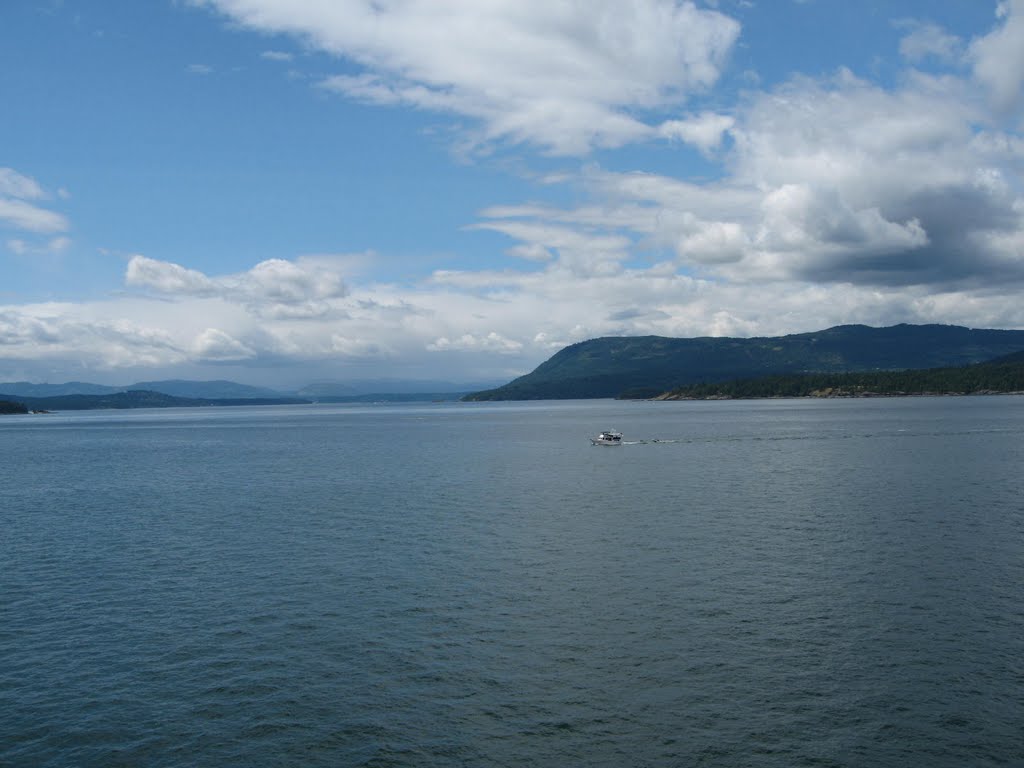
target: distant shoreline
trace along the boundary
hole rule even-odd
[[[701,396],[668,394],[652,398],[645,398],[649,401],[707,401],[740,400],[827,399],[869,399],[892,398],[935,397],[975,397],[1017,395],[1024,395],[1024,390],[1004,391],[986,390],[974,392],[907,392],[881,393],[875,392],[777,395],[729,395],[725,394]]]

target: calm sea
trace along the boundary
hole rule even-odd
[[[626,403],[615,401],[157,410],[0,417],[0,766],[900,766],[1024,766],[1024,396],[833,401]],[[592,448],[588,436],[615,427],[636,444]]]

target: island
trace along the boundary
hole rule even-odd
[[[942,391],[972,392],[982,388],[1003,389],[1010,384],[991,386],[959,378],[958,369],[1024,351],[1024,330],[974,329],[949,325],[900,325],[883,328],[855,325],[838,326],[820,331],[775,337],[736,338],[726,337],[675,338],[654,336],[596,338],[565,347],[531,372],[497,388],[466,395],[465,401],[604,398],[637,399],[709,396],[742,396],[734,382],[759,382],[753,390],[771,396],[802,396],[814,391],[847,387],[850,392],[871,390]],[[918,381],[905,372],[943,368],[947,373],[931,375],[928,383]],[[899,379],[870,378],[889,373],[903,373]],[[991,369],[982,372],[991,379],[1003,375]],[[846,380],[843,376],[857,373],[868,378]]]

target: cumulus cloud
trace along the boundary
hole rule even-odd
[[[996,108],[1005,113],[1019,109],[1024,91],[1024,0],[1005,0],[997,5],[997,15],[1001,22],[994,31],[973,41],[970,46],[969,55],[974,67],[974,75],[988,90]]]
[[[279,304],[294,304],[341,297],[347,293],[342,276],[329,265],[312,260],[294,262],[281,259],[272,259],[260,263],[247,272],[224,279],[220,282],[228,291],[255,299],[264,300]]]
[[[492,331],[483,336],[476,336],[472,334],[465,334],[453,339],[441,337],[426,346],[429,351],[489,351],[501,353],[515,353],[520,351],[523,347],[522,343],[508,339],[496,332]]]
[[[679,140],[694,145],[705,154],[709,154],[720,146],[726,133],[734,125],[734,119],[729,116],[707,112],[685,120],[677,120],[667,121],[661,124],[658,129],[659,134],[666,138]]]
[[[151,259],[137,254],[131,258],[126,271],[125,281],[128,286],[150,288],[162,293],[196,295],[194,296],[211,295],[217,292],[216,284],[199,271],[191,270],[176,264]]]
[[[1012,185],[998,183],[1012,163],[1007,151],[973,144],[981,117],[962,84],[920,80],[892,93],[842,73],[829,84],[799,80],[777,92],[756,98],[735,134],[737,147],[734,183],[763,193],[756,243],[776,263],[779,275],[882,284],[936,284],[992,275],[994,264],[1005,261],[977,246],[983,235],[1020,228],[1022,222]],[[1023,264],[1002,270],[1004,279],[1021,280]],[[786,258],[783,252],[798,244],[800,259]]]
[[[856,267],[855,260],[912,251],[928,244],[928,236],[916,218],[903,222],[896,222],[886,219],[877,207],[855,209],[842,199],[839,190],[834,187],[811,187],[805,184],[785,184],[767,194],[762,201],[761,227],[755,244],[757,248],[780,254],[794,254],[796,258],[789,263],[798,270],[818,271],[823,279],[836,278],[828,272],[836,268],[845,280]]]
[[[234,365],[244,381],[287,364],[293,377],[310,378],[314,370],[343,375],[349,365],[372,363],[374,372],[424,377],[443,367],[448,376],[509,378],[527,371],[564,345],[602,335],[772,335],[845,323],[950,322],[977,326],[1024,327],[1024,309],[1017,290],[963,287],[937,290],[923,285],[874,285],[792,279],[762,281],[753,286],[737,280],[703,279],[679,273],[674,264],[624,268],[612,274],[577,275],[554,260],[521,272],[438,272],[426,283],[404,286],[373,284],[353,286],[348,297],[332,300],[345,310],[312,321],[269,315],[221,295],[176,294],[173,301],[139,295],[73,305],[33,305],[0,308],[0,372],[27,361],[72,360],[92,371],[111,371],[163,366],[217,364],[223,376]]]
[[[22,307],[0,307],[0,356],[9,360],[78,360],[101,370],[124,366],[141,367],[162,364],[171,365],[184,362],[187,358],[177,346],[169,332],[126,317],[112,318],[93,312],[88,306],[64,304],[42,304]]]
[[[198,361],[205,362],[234,362],[253,358],[256,354],[253,349],[221,330],[214,328],[207,328],[195,339],[192,349]]]
[[[294,262],[281,259],[272,259],[259,263],[244,273],[212,278],[196,270],[188,269],[180,265],[136,255],[130,259],[124,280],[129,287],[149,289],[168,296],[219,297],[227,301],[244,304],[259,315],[295,318],[323,316],[331,310],[328,300],[345,297],[347,290],[336,260],[329,259],[307,258]]]
[[[453,2],[348,0],[331,3],[297,3],[284,0],[193,0],[198,4],[214,8],[238,23],[257,30],[295,35],[311,46],[359,64],[362,72],[327,77],[322,86],[350,97],[380,104],[399,104],[471,117],[481,125],[480,140],[533,144],[555,154],[582,154],[595,147],[613,147],[656,136],[658,130],[642,120],[643,111],[679,106],[693,93],[711,87],[717,80],[740,31],[737,22],[719,12],[669,0],[592,0],[586,3],[539,0],[500,0],[485,3],[463,0]]]
[[[954,289],[994,279],[1008,285],[1024,282],[1024,258],[1016,236],[1024,227],[1024,203],[1018,174],[1022,149],[1020,136],[986,128],[984,116],[965,82],[913,76],[900,90],[887,90],[843,72],[823,81],[799,77],[773,91],[754,95],[737,112],[729,131],[735,140],[728,151],[728,176],[700,185],[654,174],[587,171],[578,181],[596,202],[571,209],[508,206],[484,211],[488,228],[518,239],[520,248],[545,248],[558,258],[553,268],[565,267],[582,276],[586,271],[562,256],[565,244],[576,261],[626,263],[639,249],[658,249],[678,267],[713,279],[740,282],[793,280],[885,286],[918,285]]]

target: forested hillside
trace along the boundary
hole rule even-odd
[[[989,362],[969,366],[916,370],[835,374],[782,375],[715,383],[707,383],[679,388],[665,395],[661,399],[698,399],[792,397],[850,397],[937,394],[966,394],[1024,392],[1024,352]]]
[[[965,366],[1024,350],[1024,331],[980,329],[941,325],[901,325],[884,328],[848,324],[816,332],[777,337],[725,338],[608,337],[590,340],[564,348],[532,372],[500,387],[466,396],[467,400],[509,400],[620,397],[653,397],[680,387],[775,375],[885,371]]]

